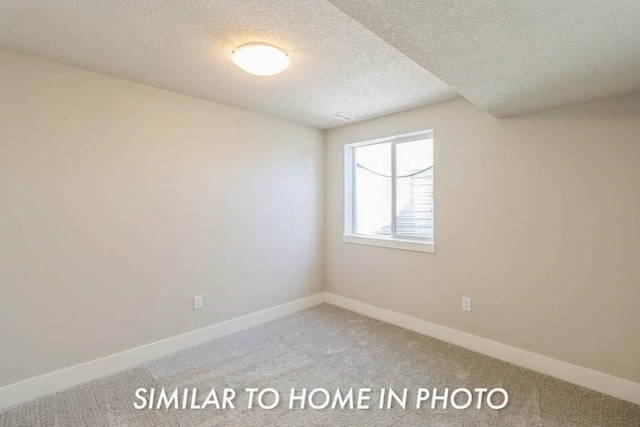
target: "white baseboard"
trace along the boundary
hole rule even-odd
[[[48,394],[139,365],[145,362],[225,336],[275,320],[279,318],[323,303],[325,299],[325,293],[320,293],[315,295],[297,300],[236,318],[159,341],[73,366],[20,382],[0,387],[0,409],[6,408],[31,399]]]
[[[326,297],[326,302],[361,314],[435,338],[526,368],[548,375],[606,394],[635,403],[640,405],[640,384],[620,378],[521,349],[440,325],[327,292]]]
[[[262,324],[325,302],[392,324],[429,336],[511,363],[622,399],[635,403],[640,405],[640,384],[493,341],[460,331],[330,293],[320,293],[315,295],[236,318],[183,334],[53,372],[0,388],[0,410],[34,398],[48,394],[133,367],[148,361]]]

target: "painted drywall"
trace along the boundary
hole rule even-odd
[[[307,296],[323,290],[323,133],[316,129],[0,49],[0,343],[0,385],[5,385]],[[192,296],[204,294],[204,310],[192,310]]]
[[[326,131],[326,286],[330,292],[636,382],[640,382],[640,168],[640,96],[634,95],[572,106],[509,119],[497,119],[466,100],[460,99]],[[435,254],[343,243],[343,150],[344,144],[433,128],[435,164]],[[470,313],[461,310],[461,296],[471,296],[474,310]]]

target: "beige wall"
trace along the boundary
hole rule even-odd
[[[462,98],[443,103],[328,131],[326,153],[326,284],[331,292],[637,382],[640,378],[640,95],[612,99],[508,119],[497,119]],[[435,153],[436,254],[430,254],[343,243],[343,144],[425,129],[434,129]],[[461,296],[473,297],[473,313],[461,312]]]
[[[307,127],[0,49],[0,360],[0,386],[304,297],[323,290],[323,132]],[[192,311],[192,295],[204,294],[205,309]]]

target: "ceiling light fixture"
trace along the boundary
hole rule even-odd
[[[289,67],[290,63],[290,58],[288,54],[277,47],[264,43],[248,43],[240,46],[233,51],[232,58],[233,62],[241,69],[253,75],[260,76],[271,76],[280,73]]]

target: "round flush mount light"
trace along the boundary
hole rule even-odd
[[[233,51],[232,58],[233,62],[241,69],[253,75],[260,76],[271,76],[280,73],[289,67],[290,63],[290,59],[287,53],[275,46],[264,43],[248,43],[240,46]]]

